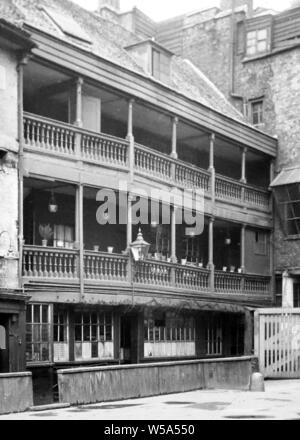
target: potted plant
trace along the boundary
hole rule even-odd
[[[114,247],[109,246],[108,248],[107,246],[107,251],[109,254],[113,254],[114,250]]]
[[[39,231],[40,235],[42,238],[42,246],[47,247],[48,242],[53,236],[53,231],[49,224],[47,225],[40,225],[39,227]]]

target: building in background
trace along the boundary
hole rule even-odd
[[[132,363],[251,354],[253,343],[252,312],[258,307],[274,304],[272,272],[273,266],[271,249],[273,220],[269,187],[270,175],[277,152],[277,139],[253,127],[194,63],[178,56],[148,31],[128,27],[134,16],[118,13],[118,2],[111,2],[96,13],[90,13],[68,1],[5,0],[1,5],[0,14],[29,34],[35,46],[20,77],[18,102],[5,110],[8,118],[20,121],[15,150],[19,171],[15,176],[14,212],[7,216],[14,228],[15,251],[20,253],[18,285],[27,297],[26,338],[26,360],[28,370],[32,370],[37,403],[48,399],[55,385],[55,373],[57,368],[118,363]],[[204,232],[199,236],[188,232],[186,224],[177,224],[176,220],[182,209],[181,203],[160,201],[158,191],[181,196],[186,189],[204,194]],[[134,261],[128,250],[138,234],[139,227],[150,246],[147,260]],[[113,225],[113,212],[104,210],[100,190],[113,190],[116,195],[117,214]],[[147,224],[132,224],[132,215],[141,205],[149,207]],[[151,20],[141,15],[145,27],[151,27]],[[12,189],[7,173],[2,173],[7,186]],[[15,84],[7,84],[7,92],[13,93]],[[150,200],[145,198],[150,188],[155,189]],[[7,60],[2,59],[2,70],[8,69]]]
[[[291,2],[291,8],[280,13],[260,7],[255,9],[252,1],[223,0],[219,7],[187,14],[157,23],[151,21],[135,8],[127,14],[120,14],[121,22],[142,36],[153,37],[171,51],[188,59],[205,74],[245,117],[255,128],[278,138],[278,153],[274,168],[271,186],[274,196],[274,268],[277,302],[277,306],[299,307],[300,303],[300,184],[300,129],[298,113],[299,104],[300,64],[300,29],[299,25],[300,9],[299,1]]]

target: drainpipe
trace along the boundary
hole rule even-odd
[[[23,122],[23,85],[24,67],[28,61],[28,54],[21,53],[20,60],[17,65],[18,81],[18,134],[19,150],[18,173],[18,230],[19,252],[19,261],[18,274],[19,288],[23,289],[22,276],[23,248],[23,223],[24,225],[23,216],[23,189],[24,167],[24,145]]]

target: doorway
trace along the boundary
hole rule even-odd
[[[0,373],[5,373],[9,372],[9,368],[8,349],[8,334],[7,330],[8,326],[8,318],[0,316]]]
[[[129,316],[125,316],[121,317],[121,324],[120,345],[120,358],[123,363],[131,363],[131,344],[132,340],[131,335],[131,317]]]
[[[300,283],[295,283],[294,286],[294,307],[296,308],[300,308]]]

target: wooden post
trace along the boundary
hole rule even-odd
[[[240,182],[245,184],[247,183],[246,170],[246,163],[247,153],[247,149],[245,146],[243,149],[242,147],[241,164],[241,177]]]
[[[172,148],[171,157],[175,159],[179,158],[178,157],[177,148],[177,132],[178,118],[176,117],[174,117],[172,121]]]
[[[84,243],[83,220],[83,184],[78,184],[76,191],[76,242],[78,243],[79,247],[78,271],[80,283],[80,299],[82,299],[84,295]]]
[[[128,160],[129,164],[130,181],[133,182],[134,178],[135,156],[134,145],[135,145],[133,133],[133,109],[134,99],[131,99],[128,104],[128,120],[127,131],[127,135],[126,139],[128,140],[129,144]]]
[[[171,259],[172,263],[177,263],[176,241],[176,209],[174,205],[172,206],[171,207]]]
[[[244,356],[248,356],[252,355],[253,349],[253,343],[254,325],[253,316],[251,312],[247,310],[246,312],[245,310],[244,321]]]
[[[210,145],[209,164],[209,169],[211,176],[211,198],[213,205],[215,202],[215,171],[214,160],[215,140],[215,135],[216,134],[212,133],[210,139]]]
[[[240,241],[241,245],[240,250],[240,266],[242,270],[242,273],[245,273],[245,257],[246,253],[245,246],[245,238],[246,226],[244,223],[241,228],[241,234]]]
[[[82,127],[83,123],[82,118],[82,95],[83,79],[80,77],[79,77],[76,82],[76,118],[75,125],[78,127]]]
[[[214,274],[215,270],[214,265],[214,252],[213,248],[214,240],[214,221],[215,221],[213,217],[210,217],[209,222],[209,259],[210,279],[210,285],[211,293],[213,293],[215,289],[214,282]]]

